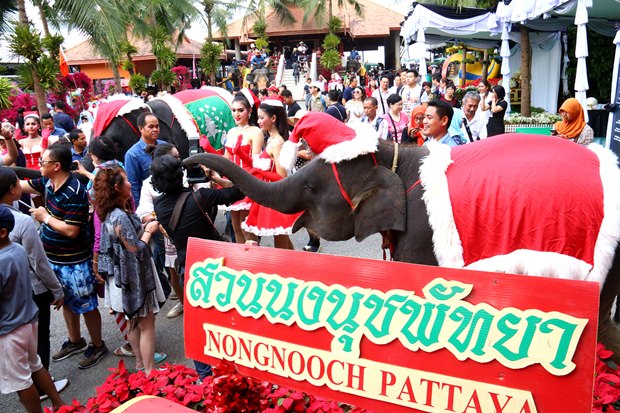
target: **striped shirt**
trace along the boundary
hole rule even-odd
[[[46,254],[50,262],[57,264],[76,264],[89,260],[91,252],[88,236],[89,205],[85,186],[80,183],[78,179],[71,175],[58,190],[54,191],[50,180],[45,177],[28,181],[31,187],[45,196],[45,207],[48,213],[55,218],[61,220],[70,225],[75,225],[81,227],[78,236],[72,239],[57,232],[43,222],[39,230]]]

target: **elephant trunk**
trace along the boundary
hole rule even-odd
[[[187,158],[182,162],[186,167],[197,164],[201,164],[216,171],[227,178],[243,191],[245,195],[255,202],[283,213],[290,214],[302,211],[302,207],[298,205],[294,190],[292,189],[296,187],[293,181],[294,177],[290,177],[276,182],[266,182],[256,178],[245,170],[227,159],[219,155],[204,153],[200,153]]]

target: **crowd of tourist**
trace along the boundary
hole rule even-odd
[[[172,318],[183,315],[183,285],[188,237],[223,240],[213,223],[218,206],[224,206],[231,230],[228,235],[233,242],[260,244],[267,237],[272,237],[275,248],[294,249],[290,237],[297,215],[287,215],[255,203],[231,183],[213,171],[200,167],[209,185],[189,183],[176,147],[159,139],[159,120],[150,112],[141,114],[137,121],[140,138],[121,159],[114,159],[115,143],[108,137],[92,137],[93,112],[81,112],[78,124],[66,112],[65,102],[56,102],[53,114],[40,115],[35,111],[20,110],[16,125],[3,122],[0,139],[0,163],[40,171],[40,177],[20,180],[12,169],[0,167],[0,306],[3,319],[0,325],[0,343],[6,352],[0,363],[1,393],[17,392],[27,411],[40,411],[39,399],[49,397],[56,408],[64,403],[58,394],[69,384],[67,379],[53,380],[49,373],[50,363],[79,355],[78,367],[86,370],[110,353],[103,339],[100,298],[108,309],[104,314],[114,317],[125,343],[112,351],[115,355],[135,358],[135,368],[149,373],[168,356],[157,351],[156,318],[166,300],[180,299],[165,316]],[[306,80],[301,106],[285,85],[274,85],[259,91],[255,83],[236,91],[230,107],[235,124],[227,133],[223,155],[261,180],[275,182],[295,172],[314,156],[309,149],[302,146],[292,172],[279,163],[280,151],[295,123],[308,111],[324,112],[345,125],[370,124],[381,139],[420,146],[433,139],[454,147],[503,133],[507,105],[504,88],[481,81],[477,91],[469,91],[459,101],[454,83],[436,74],[426,83],[415,69],[389,73],[368,73],[352,65],[353,72]],[[583,110],[575,99],[568,99],[559,110],[563,120],[553,128],[558,136],[586,145],[592,141],[592,131],[584,120]],[[50,307],[63,311],[67,337],[59,349],[50,350]],[[318,252],[320,239],[311,234],[305,251]],[[202,378],[211,374],[210,366],[196,361],[196,368]],[[293,71],[305,46],[301,44],[291,54]],[[255,51],[249,62],[260,66],[261,52]],[[88,341],[79,329],[83,318],[88,334]],[[95,167],[88,171],[85,158]]]

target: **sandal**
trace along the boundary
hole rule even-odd
[[[114,350],[113,354],[120,357],[135,357],[135,355],[132,350],[128,350],[125,346],[127,345],[125,344],[121,346],[120,346]]]

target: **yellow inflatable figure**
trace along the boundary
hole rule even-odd
[[[463,57],[462,53],[456,53],[449,56],[444,62],[442,69],[442,77],[449,78],[457,85],[460,78],[460,68]],[[482,69],[483,65],[481,61],[477,61],[474,63],[468,63],[466,66],[466,80],[476,80],[482,77]],[[488,68],[488,73],[487,78],[491,79],[497,77],[500,72],[501,65],[493,59],[491,59]],[[467,59],[475,60],[475,57],[469,53],[467,55]],[[451,71],[451,63],[453,68]]]

